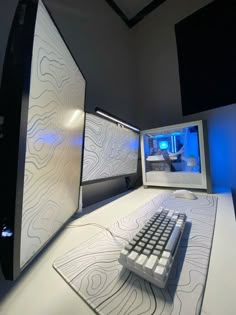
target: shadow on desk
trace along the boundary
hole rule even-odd
[[[169,294],[173,297],[174,297],[181,273],[183,266],[188,246],[190,232],[191,232],[192,223],[187,221],[185,227],[183,235],[180,243],[177,252],[172,268],[169,278],[167,282],[166,287],[166,288],[162,290],[168,290]]]

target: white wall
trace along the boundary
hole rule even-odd
[[[134,67],[132,58],[133,54],[131,45],[129,29],[119,17],[104,0],[85,0],[47,0],[46,3],[49,8],[78,63],[87,80],[87,87],[86,110],[93,112],[96,105],[119,117],[131,122],[135,111],[134,96],[134,76],[133,69]]]
[[[136,74],[138,79],[139,105],[140,111],[137,120],[142,129],[146,129],[179,122],[200,119],[207,119],[208,121],[211,170],[213,185],[231,187],[236,187],[236,168],[235,164],[236,148],[235,144],[236,140],[236,108],[235,104],[189,116],[182,117],[180,86],[178,68],[177,49],[174,29],[174,25],[185,17],[211,2],[207,0],[168,0],[154,11],[132,30],[132,34],[135,39],[134,43],[138,58],[138,66]]]

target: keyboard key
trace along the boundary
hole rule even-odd
[[[126,261],[127,259],[127,257],[129,253],[129,251],[125,249],[123,249],[120,254],[120,259],[123,259],[121,260]]]
[[[145,243],[144,242],[140,242],[139,241],[138,246],[144,247],[145,245]]]
[[[142,269],[143,265],[144,265],[148,258],[146,255],[142,254],[141,254],[137,260],[135,262],[135,266],[140,269]]]
[[[134,248],[134,252],[135,251],[139,253],[143,250],[142,249],[140,246],[135,246]]]
[[[149,256],[151,254],[151,250],[145,249],[143,250],[143,254]]]
[[[139,255],[138,254],[137,252],[133,251],[128,255],[127,260],[127,262],[132,264],[136,259]]]
[[[170,251],[173,254],[180,235],[181,230],[180,227],[176,226],[173,231],[169,239],[165,249],[166,251]]]
[[[159,257],[161,256],[161,251],[154,249],[156,250],[153,250],[152,254]]]
[[[146,272],[151,275],[152,275],[154,270],[153,270],[156,265],[158,262],[158,257],[153,255],[151,255],[144,266],[145,273]]]
[[[168,265],[168,259],[164,258],[161,258],[159,261],[159,265],[160,265],[166,268]]]
[[[174,213],[174,211],[172,210],[170,210],[167,215],[167,218],[171,218]]]
[[[128,243],[125,247],[126,250],[130,251],[131,250],[133,246],[129,244]]]
[[[162,251],[163,248],[164,247],[158,244],[155,246],[155,249]]]
[[[163,280],[165,276],[165,268],[162,266],[160,266],[158,265],[155,270],[153,274],[154,278],[156,278],[160,280]]]
[[[166,242],[167,241],[167,237],[162,236],[160,240]]]
[[[149,244],[154,245],[156,244],[156,241],[152,239],[152,240],[149,241]]]
[[[163,250],[162,256],[163,258],[170,259],[171,257],[171,256],[170,252],[164,251]]]

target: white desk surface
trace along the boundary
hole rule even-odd
[[[1,296],[0,305],[0,315],[18,315],[22,314],[27,315],[76,315],[80,314],[87,315],[94,315],[93,310],[78,296],[52,267],[53,261],[70,249],[75,247],[101,230],[93,226],[85,226],[87,227],[69,228],[65,228],[48,247],[31,265],[15,283],[5,282],[0,282],[0,292]],[[236,241],[236,225],[231,193],[219,193],[217,214],[215,230],[206,289],[203,302],[202,315],[230,315],[236,314],[236,299],[235,295],[236,289],[236,252],[234,244]],[[107,226],[143,205],[158,194],[166,190],[154,188],[143,189],[142,187],[116,200],[77,220],[77,224],[83,224],[95,222],[99,224]]]

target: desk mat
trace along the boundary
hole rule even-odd
[[[159,314],[163,315],[172,314],[196,315],[200,313],[206,280],[213,236],[217,203],[217,197],[210,195],[199,195],[197,200],[176,199],[172,194],[165,194],[155,198],[129,215],[112,224],[109,228],[113,233],[127,239],[131,239],[154,213],[159,206],[184,211],[187,215],[187,221],[180,245],[165,289],[160,289],[121,266],[117,261],[120,252],[126,242],[119,238],[115,238],[107,231],[100,232],[81,245],[69,251],[54,261],[54,267],[63,278],[88,305],[98,314],[120,315],[129,314],[136,315],[140,314],[149,315]],[[78,226],[78,233],[81,231]]]

